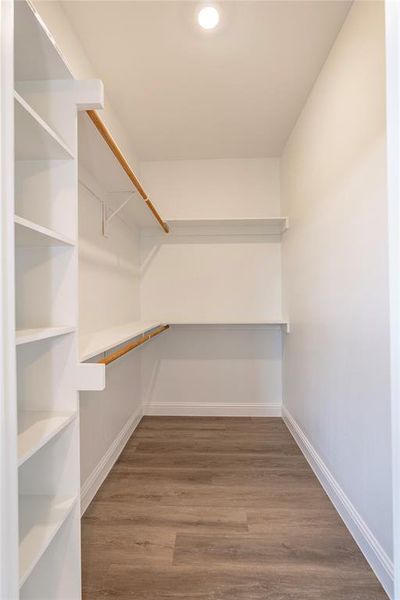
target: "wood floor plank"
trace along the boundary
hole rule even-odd
[[[190,506],[194,507],[205,506],[240,508],[245,506],[249,508],[264,508],[266,504],[275,508],[292,506],[295,502],[314,507],[318,507],[328,501],[318,485],[299,488],[295,483],[291,487],[287,485],[266,487],[255,487],[237,486],[233,487],[209,485],[173,485],[163,488],[151,482],[145,484],[137,485],[127,477],[123,478],[112,474],[106,486],[97,495],[98,499],[117,502],[132,502],[143,505],[147,503],[155,505],[161,504],[167,506],[179,508],[183,506]]]
[[[82,520],[83,600],[385,600],[386,595],[280,418],[255,418],[145,417],[132,437]]]
[[[107,557],[108,563],[114,563],[141,566],[146,566],[152,562],[160,566],[165,565],[172,565],[176,534],[171,528],[158,527],[158,529],[140,526],[131,523],[121,522],[115,519],[110,519],[106,522],[92,523],[83,537],[82,546],[83,553],[89,549]]]
[[[219,440],[205,440],[201,439],[191,440],[182,439],[178,443],[174,440],[168,441],[158,441],[148,440],[140,441],[136,448],[135,453],[140,454],[150,453],[151,454],[158,453],[182,456],[191,453],[194,457],[199,454],[227,454],[234,455],[238,454],[261,455],[266,456],[270,455],[285,456],[299,455],[300,451],[293,441],[271,440],[253,440],[250,438],[245,441],[235,440],[236,439],[228,440],[223,439]]]
[[[134,525],[140,528],[169,529],[175,531],[197,532],[244,533],[248,532],[248,521],[246,511],[241,509],[229,509],[225,507],[221,509],[210,507],[181,507],[179,511],[171,511],[170,507],[158,506],[156,511],[151,507],[138,507],[132,502],[105,502],[98,500],[89,507],[85,515],[85,524],[87,531],[91,531],[93,523],[107,523],[111,522],[120,524]]]
[[[241,418],[226,418],[222,417],[208,418],[200,417],[195,420],[191,417],[181,417],[179,422],[176,418],[166,417],[144,417],[135,433],[135,438],[137,439],[154,437],[156,439],[160,437],[167,438],[182,436],[186,437],[197,436],[210,437],[215,436],[215,430],[220,431],[220,435],[231,435],[234,430],[240,435],[247,434],[255,434],[259,432],[263,435],[267,434],[287,432],[284,424],[282,420],[278,418],[261,418],[257,419]],[[151,419],[156,419],[155,424]],[[164,423],[162,419],[167,419]]]
[[[268,468],[287,469],[291,469],[295,470],[305,468],[309,469],[308,465],[303,456],[299,454],[288,456],[283,456],[275,454],[261,455],[243,454],[239,452],[234,455],[213,453],[206,453],[193,455],[188,453],[163,454],[157,453],[152,454],[148,453],[137,454],[134,452],[124,451],[116,464],[127,463],[131,470],[139,469],[160,468],[173,470],[183,468],[192,468],[194,463],[197,469],[205,469],[214,468],[222,470],[227,469],[234,468],[238,473],[243,471]]]
[[[256,486],[295,486],[302,487],[307,486],[314,487],[319,485],[310,469],[303,464],[303,468],[294,469],[282,468],[248,469],[238,473],[232,464],[226,469],[216,468],[200,469],[196,467],[175,469],[154,468],[150,469],[132,469],[130,463],[119,463],[114,466],[113,477],[118,480],[138,483],[148,484],[150,480],[152,484],[169,488],[175,485],[210,485],[230,487],[243,487],[250,488]]]
[[[303,568],[288,572],[284,569],[266,567],[262,572],[243,572],[239,569],[227,571],[220,569],[199,569],[191,567],[177,567],[166,569],[144,569],[111,564],[108,571],[108,588],[95,600],[283,600],[382,600],[386,598],[376,580],[369,575],[351,573],[346,571],[339,576],[337,570],[320,568],[307,570]]]
[[[206,417],[192,418],[194,417],[178,417],[180,418],[164,416],[158,417],[156,416],[152,417],[144,416],[139,426],[138,431],[143,429],[164,431],[172,429],[175,430],[179,429],[184,431],[188,430],[203,429],[203,428],[217,430],[225,429],[225,423],[226,419],[222,418]]]
[[[318,535],[326,535],[334,531],[347,538],[348,532],[343,522],[337,512],[331,508],[333,508],[330,502],[328,501],[315,508],[290,506],[289,508],[281,508],[283,507],[263,509],[251,509],[247,511],[247,517],[248,531],[251,533],[280,535],[283,541],[287,534],[300,533],[303,535],[307,535],[309,531],[314,532],[318,532]]]
[[[226,569],[231,569],[251,567],[261,571],[266,564],[272,566],[284,564],[289,571],[293,566],[308,569],[316,565],[331,568],[350,569],[362,567],[365,561],[357,549],[355,542],[341,532],[337,535],[333,530],[328,534],[322,535],[314,529],[308,531],[307,536],[303,531],[290,534],[286,531],[283,536],[279,530],[274,532],[270,531],[269,535],[251,534],[234,535],[183,533],[177,533],[174,556],[174,565],[190,565],[205,568],[222,567]]]

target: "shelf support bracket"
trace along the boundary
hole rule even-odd
[[[108,226],[111,221],[124,207],[130,200],[134,196],[135,192],[131,192],[127,199],[123,201],[119,207],[111,212],[111,214],[108,214],[108,208],[107,203],[104,199],[102,202],[102,232],[104,237],[108,237]]]

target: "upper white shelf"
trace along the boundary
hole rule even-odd
[[[18,443],[18,465],[20,466],[55,436],[60,432],[76,417],[76,413],[62,413],[42,411],[24,411],[19,414],[18,420],[19,424]]]
[[[80,358],[81,362],[85,361],[128,341],[129,340],[148,332],[162,324],[159,322],[145,322],[137,321],[110,328],[90,334],[85,335],[80,337]]]
[[[272,217],[270,218],[255,218],[209,219],[166,219],[172,235],[265,235],[280,235],[288,229],[288,217]],[[150,236],[153,233],[149,232]]]
[[[72,75],[55,43],[54,39],[48,30],[37,12],[30,3],[24,0],[14,1],[14,58],[15,80],[19,81],[72,79]]]
[[[20,540],[19,553],[20,563],[19,567],[20,573],[20,588],[31,573],[45,551],[72,510],[76,502],[76,498],[70,497],[54,498],[50,496],[36,495],[22,495],[20,498],[20,520],[19,524],[20,532]]]
[[[128,198],[129,200],[118,215],[129,225],[136,227],[159,231],[159,225],[141,197],[133,188],[133,184],[96,128],[86,113],[82,112],[78,116],[78,140],[79,174],[80,183],[92,194],[97,197],[97,192],[93,189],[92,180],[96,182],[97,186],[104,191],[101,200],[106,202],[110,213],[119,208]]]
[[[75,242],[66,237],[47,228],[15,215],[14,219],[15,225],[15,244],[20,247],[47,246],[74,246]]]
[[[43,340],[67,334],[75,331],[75,327],[65,326],[61,326],[57,327],[46,327],[30,329],[22,329],[16,330],[16,345],[20,345]]]
[[[14,92],[15,122],[15,160],[68,159],[73,158],[73,154],[60,137],[29,105],[15,90]]]

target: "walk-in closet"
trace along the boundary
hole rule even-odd
[[[281,0],[197,2],[178,0],[0,0],[1,363],[0,368],[0,600],[400,600],[399,450],[400,294],[399,258],[400,142],[400,9],[397,0]]]

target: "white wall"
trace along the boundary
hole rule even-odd
[[[288,214],[292,226],[283,243],[284,298],[291,323],[291,334],[286,338],[284,348],[284,408],[289,421],[305,444],[310,443],[315,464],[322,460],[336,500],[342,495],[342,512],[386,587],[390,588],[392,545],[391,470],[389,377],[388,251],[385,137],[384,2],[355,2],[285,148],[281,164],[281,184],[283,212]]]
[[[80,297],[80,334],[83,335],[140,319],[140,258],[139,233],[116,216],[108,225],[108,237],[103,236],[101,204],[83,185],[79,184],[79,275]],[[80,171],[80,176],[95,192],[100,197],[105,197],[100,187],[95,184],[95,180],[84,177]]]
[[[394,598],[400,598],[400,273],[399,269],[400,259],[400,172],[399,167],[400,145],[400,115],[399,110],[400,88],[400,3],[388,2],[385,6],[386,46],[386,103],[388,184],[389,255],[391,346],[391,399],[392,455],[393,473],[392,477],[393,503],[394,575]]]
[[[144,348],[142,371],[145,411],[149,414],[232,415],[254,415],[279,414],[281,399],[281,331],[279,327],[233,325],[282,319],[281,284],[281,247],[279,239],[262,235],[234,234],[227,228],[226,233],[217,235],[194,233],[144,236],[141,242],[141,306],[143,318],[147,320],[159,319],[165,322],[179,324]],[[276,159],[238,159],[227,160],[170,161],[140,164],[143,181],[165,217],[175,219],[238,218],[280,216],[279,163]],[[182,325],[199,323],[227,323],[231,325]]]
[[[281,343],[282,335],[279,327],[269,328],[262,326],[213,326],[175,326],[143,348],[142,379],[142,390],[145,414],[239,416],[279,416],[281,411],[281,364],[282,354]]]
[[[281,240],[260,235],[192,236],[174,236],[170,234],[166,239],[146,237],[142,240],[142,268],[141,291],[142,315],[145,320],[159,320],[172,323],[257,323],[282,319],[281,280]]]
[[[279,172],[279,158],[255,158],[247,159],[189,160],[141,162],[140,166],[143,182],[150,196],[154,201],[165,219],[226,218],[273,217],[280,215]]]
[[[142,314],[146,320],[160,319],[171,323],[244,323],[282,319],[281,281],[281,247],[279,238],[259,235],[233,235],[227,227],[225,235],[174,235],[173,228],[168,236],[145,236],[142,240],[141,296]],[[280,215],[279,170],[278,159],[197,160],[189,161],[147,162],[141,164],[143,180],[159,206],[162,214],[170,219],[272,217]]]
[[[107,475],[142,416],[140,352],[132,352],[107,366],[106,371],[106,389],[101,392],[84,392],[80,394],[81,465],[82,509],[85,510],[104,479]]]

